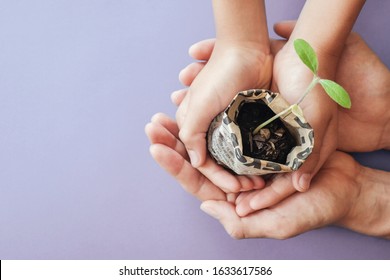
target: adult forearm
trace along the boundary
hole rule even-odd
[[[360,193],[353,206],[347,216],[342,220],[340,224],[355,231],[374,236],[390,239],[390,172],[389,172],[363,167],[356,180],[360,189]]]
[[[251,43],[264,45],[267,48],[269,48],[269,39],[266,18],[264,0],[213,0],[213,6],[217,40],[222,40],[237,43]]]

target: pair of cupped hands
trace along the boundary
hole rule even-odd
[[[252,43],[240,43],[211,39],[199,42],[190,47],[189,55],[196,60],[180,72],[179,79],[186,88],[173,92],[170,99],[178,106],[176,121],[161,113],[155,115],[145,129],[151,143],[150,152],[159,165],[176,178],[184,189],[202,201],[201,209],[220,221],[230,235],[235,238],[265,237],[278,238],[287,238],[309,230],[331,224],[338,224],[363,232],[370,231],[361,225],[354,211],[360,191],[359,175],[364,168],[345,152],[356,151],[370,151],[386,148],[390,139],[385,139],[385,132],[388,128],[390,101],[383,88],[389,88],[389,73],[387,68],[357,34],[351,34],[347,40],[340,58],[317,50],[319,61],[319,75],[323,78],[330,78],[342,85],[351,94],[352,108],[348,110],[339,107],[317,86],[301,104],[305,117],[315,131],[315,143],[313,152],[300,169],[294,172],[277,175],[266,181],[260,176],[235,175],[216,164],[206,152],[206,133],[213,118],[227,107],[238,91],[256,88],[270,89],[281,94],[291,104],[297,101],[312,79],[311,73],[302,63],[294,52],[293,43],[289,38],[294,28],[294,22],[276,23],[273,30],[285,40],[270,40],[269,48],[257,47]]]

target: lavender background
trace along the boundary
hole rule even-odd
[[[282,241],[265,239],[233,240],[225,232],[220,224],[199,210],[199,202],[184,192],[176,182],[156,165],[148,153],[148,141],[144,133],[144,126],[154,113],[161,111],[174,116],[175,108],[169,100],[170,92],[181,87],[177,79],[178,71],[191,61],[187,54],[188,46],[201,39],[213,37],[214,31],[210,0],[194,1],[160,0],[2,0],[0,6],[0,259],[390,259],[390,242],[333,227],[312,231],[291,239]],[[390,41],[388,29],[389,23],[390,2],[385,0],[368,1],[355,27],[390,67]],[[279,20],[296,18],[304,1],[268,0],[267,5],[269,26]],[[390,154],[387,150],[355,155],[362,163],[390,171]]]

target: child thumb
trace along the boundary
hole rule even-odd
[[[308,190],[310,187],[311,181],[313,177],[318,170],[318,168],[319,156],[313,152],[301,167],[296,171],[292,174],[292,182],[295,189],[300,192],[304,192]]]
[[[200,167],[206,160],[206,144],[207,146],[206,137],[206,132],[200,131],[194,127],[190,124],[191,125],[186,125],[181,128],[179,132],[179,137],[185,146],[192,166],[196,168]]]

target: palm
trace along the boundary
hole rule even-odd
[[[352,205],[354,197],[357,196],[359,191],[354,184],[354,176],[358,168],[356,162],[349,156],[340,152],[336,152],[330,158],[316,176],[309,191],[295,194],[273,207],[255,212],[252,214],[241,218],[235,213],[234,208],[231,204],[224,202],[206,202],[206,207],[213,207],[214,213],[217,212],[216,216],[223,224],[227,232],[236,238],[251,238],[260,237],[277,238],[282,239],[291,237],[309,230],[321,227],[338,222],[347,214]]]
[[[355,34],[347,40],[347,46],[343,52],[337,74],[338,82],[344,86],[350,93],[352,97],[352,108],[347,111],[340,108],[339,115],[339,148],[346,151],[370,151],[382,148],[381,140],[381,136],[390,118],[389,110],[390,106],[390,73],[388,69],[357,34]]]

